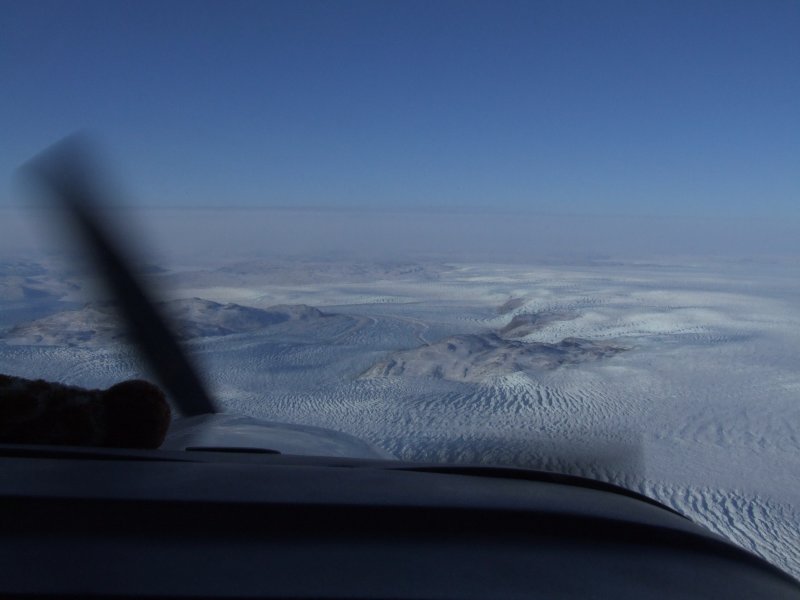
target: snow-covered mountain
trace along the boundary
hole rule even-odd
[[[409,376],[417,377],[422,376],[455,381],[479,382],[498,376],[519,372],[549,369],[601,359],[615,355],[625,349],[610,344],[575,338],[565,339],[556,344],[533,342],[523,342],[504,338],[494,333],[450,336],[436,343],[396,353],[370,368],[362,377]]]
[[[158,281],[170,289],[186,289],[194,286],[255,287],[266,285],[293,285],[343,283],[366,283],[371,284],[377,281],[434,281],[451,268],[443,265],[420,264],[411,262],[367,262],[359,263],[313,260],[301,261],[261,260],[249,260],[226,265],[217,268],[168,273],[157,275]]]
[[[7,302],[32,301],[44,299],[51,299],[55,300],[77,290],[79,286],[67,276],[55,273],[42,264],[32,261],[19,260],[15,261],[0,261],[0,302]]]
[[[513,317],[509,324],[502,328],[499,332],[501,336],[509,338],[521,338],[540,330],[552,323],[574,319],[578,317],[577,313],[559,312],[541,312],[537,313],[531,313],[519,314]]]
[[[230,303],[222,304],[198,298],[170,300],[159,305],[165,315],[170,318],[173,327],[179,339],[186,340],[200,337],[221,336],[240,333],[256,332],[271,326],[289,321],[312,321],[329,317],[314,307],[303,305],[276,305],[263,310]],[[123,340],[126,336],[113,305],[106,303],[90,303],[77,310],[64,311],[13,327],[4,337],[7,342],[16,344],[68,346],[92,345],[115,340]]]
[[[179,338],[185,339],[253,332],[287,321],[308,321],[324,318],[326,315],[317,309],[307,305],[278,305],[263,309],[248,307],[232,303],[222,304],[197,298],[170,301],[162,304],[165,312],[173,321],[173,325]]]

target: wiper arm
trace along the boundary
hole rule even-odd
[[[128,259],[111,227],[99,217],[100,201],[96,177],[91,177],[85,144],[79,136],[72,136],[58,143],[23,167],[25,172],[34,176],[72,217],[78,234],[106,284],[116,300],[116,304],[140,353],[182,414],[189,416],[219,412],[193,365],[144,286],[136,277]]]

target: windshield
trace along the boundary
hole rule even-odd
[[[258,420],[306,432],[316,427],[348,435],[396,459],[528,467],[577,474],[615,483],[658,500],[800,577],[800,402],[800,111],[800,4],[775,2],[518,2],[4,3],[0,29],[0,170],[6,183],[0,201],[0,374],[103,389],[130,378],[151,378],[91,268],[72,258],[59,231],[40,226],[48,211],[13,185],[18,166],[65,135],[88,127],[122,186],[112,196],[114,220],[136,250],[137,270],[167,316],[210,393],[236,426],[250,428]]]

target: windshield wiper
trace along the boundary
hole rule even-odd
[[[117,234],[99,217],[101,204],[98,178],[91,176],[86,143],[78,136],[72,136],[58,143],[28,163],[24,169],[48,190],[67,211],[74,222],[81,241],[115,299],[116,304],[141,355],[164,388],[172,398],[180,412],[186,416],[191,416],[219,412],[197,371],[143,285],[136,277]]]

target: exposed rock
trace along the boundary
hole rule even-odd
[[[288,321],[308,321],[329,316],[308,305],[278,305],[263,310],[234,304],[222,304],[197,298],[168,301],[159,305],[168,317],[178,338],[184,340],[201,337],[218,336],[259,331],[271,326]],[[45,345],[88,345],[126,338],[115,309],[110,303],[88,304],[79,310],[65,311],[14,327],[4,337],[11,343]]]
[[[511,298],[503,304],[498,307],[497,310],[498,314],[504,315],[509,313],[523,305],[525,301],[524,298]]]
[[[95,340],[112,340],[120,338],[121,334],[116,317],[111,306],[107,304],[89,304],[78,310],[64,311],[23,324],[16,326],[5,334],[5,339],[11,343],[35,345],[65,345],[72,346],[88,344]]]
[[[536,313],[522,314],[514,316],[508,325],[507,325],[498,332],[502,336],[512,338],[521,338],[541,329],[550,324],[559,321],[569,320],[577,318],[577,314],[565,312],[552,312],[550,313]]]
[[[533,371],[557,368],[561,366],[594,361],[615,355],[625,349],[610,344],[575,338],[567,338],[556,344],[533,342],[529,343],[507,339],[493,333],[456,335],[446,338],[434,344],[396,353],[387,359],[375,365],[361,376],[366,378],[396,376],[430,377],[458,381],[479,382],[495,376],[522,371]]]
[[[9,302],[43,299],[51,299],[55,300],[79,289],[77,284],[65,279],[58,279],[43,275],[19,275],[15,274],[5,275],[0,274],[0,301]]]

